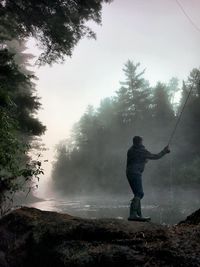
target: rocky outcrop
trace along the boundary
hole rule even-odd
[[[180,222],[179,225],[185,225],[187,224],[192,225],[196,225],[200,224],[200,209],[196,211],[187,217],[186,220]]]
[[[14,211],[0,220],[0,267],[56,267],[106,267],[119,266],[123,267],[142,266],[183,266],[185,267],[200,266],[200,225],[195,216],[195,224],[184,223],[174,226],[163,226],[151,223],[131,222],[115,219],[83,219],[64,214],[23,207]]]

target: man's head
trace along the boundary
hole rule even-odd
[[[142,144],[143,139],[141,138],[143,137],[138,136],[134,136],[133,139],[133,144],[137,146]]]

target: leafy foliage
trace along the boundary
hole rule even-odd
[[[95,38],[95,34],[86,23],[91,20],[99,24],[101,23],[101,11],[103,2],[110,2],[110,0],[89,1],[69,0],[57,1],[38,0],[18,1],[8,0],[0,1],[0,128],[0,165],[1,169],[0,176],[0,199],[1,213],[6,212],[10,206],[2,208],[8,199],[8,205],[12,200],[11,195],[23,187],[22,185],[30,183],[31,188],[33,176],[39,179],[38,175],[42,173],[41,164],[39,160],[32,160],[28,153],[33,145],[38,147],[37,138],[45,132],[46,128],[38,119],[36,116],[41,105],[40,100],[37,96],[34,81],[36,78],[33,73],[28,70],[29,61],[33,56],[24,52],[26,51],[25,41],[30,37],[37,39],[37,44],[42,50],[38,60],[40,64],[51,63],[63,60],[65,55],[71,56],[74,48],[78,41],[85,36],[89,38]]]
[[[40,106],[37,98],[33,94],[33,84],[31,80],[34,76],[27,71],[23,71],[15,62],[14,54],[8,50],[9,46],[6,47],[0,51],[0,171],[0,209],[1,215],[9,210],[12,203],[13,195],[18,191],[24,188],[25,185],[31,188],[34,177],[38,178],[38,175],[42,173],[41,163],[39,160],[35,161],[31,159],[28,155],[31,146],[31,142],[34,136],[42,134],[44,132],[45,128],[33,115]]]
[[[29,188],[30,188],[34,177],[39,179],[39,175],[43,173],[40,160],[34,161],[27,157],[27,154],[30,148],[21,137],[17,126],[17,122],[12,116],[12,112],[9,112],[8,109],[0,107],[0,126],[1,124],[0,133],[0,215],[5,214],[11,207],[14,195],[17,191],[26,189],[23,186],[29,184]]]
[[[45,63],[49,64],[59,60],[63,60],[65,55],[71,56],[74,48],[78,41],[85,36],[89,38],[95,38],[95,34],[86,23],[87,21],[91,20],[97,23],[101,23],[101,11],[103,2],[112,2],[109,0],[100,0],[96,1],[90,0],[85,1],[75,0],[42,0],[23,0],[19,1],[11,0],[5,0],[0,3],[0,29],[2,37],[7,40],[14,39],[24,39],[28,37],[33,37],[38,40],[38,45],[42,48],[42,52],[39,58],[41,64]]]
[[[24,134],[37,135],[41,135],[45,131],[45,127],[34,117],[34,115],[40,107],[40,103],[38,97],[34,95],[35,90],[33,81],[31,80],[35,78],[33,74],[28,73],[28,71],[24,72],[21,68],[20,70],[18,66],[15,62],[14,54],[9,51],[9,45],[8,49],[4,49],[0,51],[0,92],[1,99],[0,100],[1,105],[5,106],[6,99],[11,101],[15,107],[14,113],[17,120],[19,124],[20,129]]]

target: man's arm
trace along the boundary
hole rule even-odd
[[[165,154],[170,153],[169,145],[168,147],[167,145],[160,153],[154,154],[152,153],[147,150],[145,151],[144,155],[146,159],[156,160],[162,158]]]

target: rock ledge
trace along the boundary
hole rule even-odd
[[[0,267],[63,267],[108,267],[155,266],[183,266],[185,267],[200,266],[200,210],[190,216],[183,222],[175,226],[163,226],[152,223],[130,222],[124,220],[112,219],[84,219],[54,212],[43,211],[33,208],[24,207],[14,211],[0,220]]]

